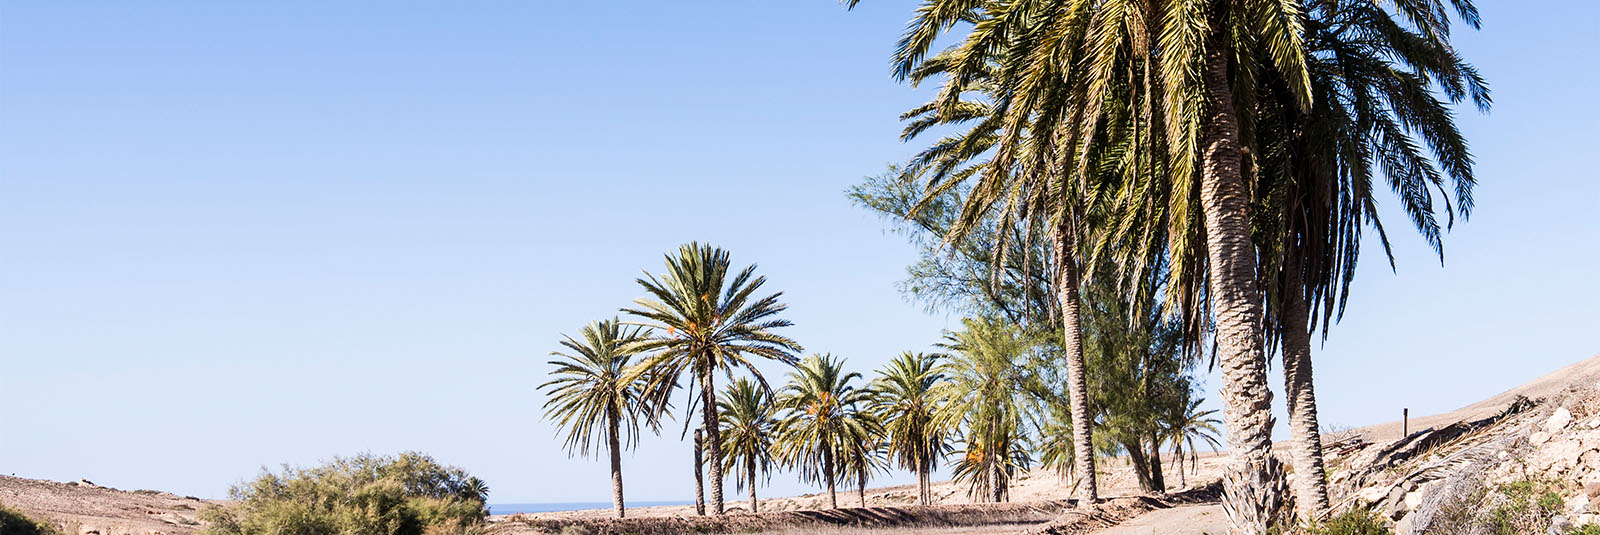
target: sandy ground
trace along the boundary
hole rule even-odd
[[[1097,532],[1096,535],[1149,535],[1153,534],[1168,535],[1218,535],[1227,533],[1228,527],[1227,520],[1219,504],[1205,504],[1182,506],[1151,511],[1122,524]]]
[[[0,502],[23,511],[36,518],[48,519],[70,535],[95,531],[102,535],[189,535],[199,527],[196,517],[199,511],[211,505],[223,503],[150,490],[125,491],[76,482],[66,483],[0,476]]]
[[[1074,489],[1053,471],[1036,469],[1020,477],[1011,490],[1011,501],[1025,502],[1071,499]],[[1099,484],[1102,497],[1136,496],[1140,494],[1137,481],[1125,459],[1112,459],[1110,465],[1102,469]],[[763,512],[828,508],[827,494],[815,493],[792,497],[758,498],[758,508]],[[913,485],[868,488],[866,492],[866,507],[915,505],[917,488]],[[1190,489],[1219,479],[1227,457],[1209,452],[1200,453],[1200,463],[1197,470],[1186,464],[1184,475]],[[965,486],[949,480],[933,483],[934,504],[963,504],[974,503],[967,494]],[[628,508],[628,516],[638,518],[681,517],[695,516],[694,505]],[[610,508],[577,511],[532,513],[525,516],[540,519],[607,518],[614,514]],[[1170,456],[1164,456],[1164,471],[1170,492],[1181,491],[1178,474]],[[861,507],[855,488],[839,489],[838,502],[840,507]],[[730,513],[745,512],[748,502],[742,499],[726,502]]]

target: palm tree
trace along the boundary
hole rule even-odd
[[[638,308],[623,309],[653,329],[650,335],[629,347],[636,352],[655,351],[654,355],[641,362],[635,374],[654,373],[653,385],[675,385],[686,371],[698,382],[700,403],[709,470],[710,500],[714,514],[720,515],[724,512],[721,444],[714,378],[718,372],[730,376],[736,368],[744,368],[767,390],[767,382],[754,365],[757,358],[793,363],[801,345],[772,331],[792,324],[778,317],[787,307],[778,301],[782,292],[756,298],[756,294],[767,280],[755,274],[755,265],[748,266],[729,279],[730,254],[719,248],[692,242],[681,246],[676,256],[666,256],[667,273],[658,278],[649,274],[637,281],[650,296],[634,300]],[[654,392],[665,392],[671,389],[652,386]]]
[[[885,449],[882,424],[875,412],[866,409],[861,417],[863,424],[851,431],[840,445],[839,456],[841,477],[852,477],[857,485],[858,503],[860,507],[866,507],[865,496],[865,487],[874,473],[886,470],[888,461],[884,454]]]
[[[1388,12],[1381,5],[1343,0],[1308,1],[1306,61],[1311,72],[1313,107],[1303,112],[1284,101],[1271,75],[1258,100],[1259,189],[1276,220],[1262,226],[1261,256],[1275,262],[1267,298],[1270,326],[1281,345],[1294,463],[1301,474],[1324,472],[1311,365],[1311,332],[1320,320],[1324,332],[1341,313],[1356,266],[1364,224],[1378,230],[1389,252],[1371,184],[1374,171],[1381,170],[1415,227],[1442,257],[1442,235],[1430,190],[1440,190],[1448,222],[1459,212],[1465,219],[1472,205],[1472,158],[1465,140],[1455,126],[1448,106],[1470,98],[1481,111],[1491,103],[1485,82],[1444,38],[1451,23],[1443,2],[1398,3]],[[1299,510],[1308,520],[1321,517],[1329,508],[1324,477],[1296,478]],[[1452,3],[1465,23],[1477,27],[1476,10],[1469,0]],[[1429,159],[1412,133],[1420,134],[1433,158]],[[1409,28],[1393,19],[1422,21]],[[1442,187],[1448,181],[1455,198]],[[1444,98],[1434,92],[1435,79]]]
[[[1034,59],[1023,45],[1042,31],[1060,31],[1052,38],[1062,42],[1080,42],[1086,27],[1080,18],[1053,25],[1042,2],[971,2],[963,0],[926,0],[899,45],[894,61],[896,77],[915,83],[940,74],[948,81],[935,100],[904,115],[912,121],[902,137],[915,137],[937,124],[977,123],[963,134],[940,140],[913,161],[912,170],[928,175],[923,206],[971,181],[959,215],[945,237],[945,243],[958,243],[992,217],[1002,231],[1020,226],[1027,230],[1019,236],[1004,231],[994,247],[994,276],[999,277],[1011,240],[1037,240],[1046,233],[1053,264],[1049,276],[1059,312],[1061,346],[1066,355],[1068,394],[1072,409],[1074,443],[1083,451],[1092,451],[1092,427],[1089,417],[1086,371],[1082,355],[1080,247],[1085,229],[1086,192],[1092,188],[1089,174],[1076,172],[1078,147],[1084,140],[1073,111],[1059,105],[1076,84],[1077,47],[1064,47],[1059,62],[1006,63],[1007,58]],[[1099,500],[1092,453],[1075,457],[1081,471],[1080,504],[1091,505]],[[963,43],[930,59],[927,54],[938,37],[962,21],[977,21]]]
[[[1198,461],[1196,442],[1198,440],[1210,445],[1215,453],[1219,445],[1217,436],[1220,432],[1217,426],[1223,422],[1213,417],[1217,410],[1198,411],[1198,407],[1204,400],[1196,399],[1185,404],[1184,409],[1170,414],[1165,419],[1163,440],[1172,446],[1180,477],[1180,487],[1186,487],[1184,472],[1185,451],[1197,469]]]
[[[964,447],[954,467],[954,477],[968,484],[971,497],[997,502],[1008,499],[1011,478],[1019,471],[1029,468],[1028,442],[1024,430],[1027,416],[1024,409],[1026,392],[1016,360],[1033,347],[1032,341],[1003,322],[988,318],[963,320],[963,330],[947,333],[945,343],[939,344],[953,352],[947,370],[951,381],[942,385],[942,396],[949,400],[940,416],[940,425],[958,425]]]
[[[740,378],[729,385],[718,401],[721,425],[720,435],[722,442],[721,450],[724,469],[733,473],[736,486],[749,488],[749,508],[752,513],[758,512],[756,489],[757,479],[768,477],[773,462],[772,449],[775,424],[769,402],[770,394],[762,392],[755,383],[746,378]]]
[[[797,467],[802,480],[826,485],[831,508],[837,508],[836,484],[842,472],[839,457],[842,451],[858,437],[869,436],[875,421],[867,410],[870,392],[850,384],[862,374],[843,371],[843,361],[830,355],[811,355],[799,363],[789,375],[790,380],[781,393],[777,407],[786,412],[778,422],[776,440],[780,456],[786,464]]]
[[[938,362],[939,355],[905,352],[888,364],[873,382],[873,411],[883,423],[887,441],[887,452],[903,468],[914,471],[918,476],[919,505],[931,505],[931,473],[948,449],[946,438],[947,431],[938,424],[938,415],[941,410],[939,387],[946,379]]]
[[[616,319],[587,324],[580,331],[581,340],[566,336],[561,343],[571,353],[551,352],[562,359],[549,362],[554,366],[553,379],[539,386],[550,396],[544,407],[546,417],[556,421],[558,431],[566,429],[565,448],[586,455],[604,448],[610,455],[614,507],[618,518],[624,517],[625,511],[620,451],[624,446],[631,447],[637,444],[641,416],[654,427],[658,407],[651,406],[650,397],[646,394],[648,378],[627,373],[630,361],[637,352],[631,346],[643,336],[639,327],[626,327]],[[600,442],[594,435],[604,431],[606,441]]]

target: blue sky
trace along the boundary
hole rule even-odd
[[[899,113],[928,95],[892,81],[887,57],[914,4],[873,1],[851,13],[828,1],[722,3],[379,3],[23,2],[0,2],[0,421],[0,473],[215,497],[262,466],[312,463],[336,454],[422,450],[489,480],[495,502],[606,500],[610,489],[604,463],[565,455],[538,411],[548,354],[562,333],[614,313],[640,293],[632,280],[682,241],[707,240],[732,250],[737,263],[757,263],[790,305],[791,333],[811,350],[834,352],[867,371],[902,350],[925,348],[958,319],[924,312],[893,290],[915,251],[844,197],[843,189],[916,150],[897,141]],[[1448,236],[1446,268],[1392,215],[1400,270],[1392,275],[1376,249],[1368,250],[1346,318],[1316,357],[1324,422],[1356,425],[1455,408],[1600,352],[1600,183],[1593,168],[1599,5],[1576,0],[1528,8],[1483,1],[1483,32],[1459,31],[1457,41],[1495,88],[1495,111],[1460,119],[1478,157],[1477,210]],[[624,456],[629,499],[688,499],[690,453],[674,431]],[[777,474],[764,494],[805,491],[792,474]]]

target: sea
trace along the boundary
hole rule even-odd
[[[603,502],[561,502],[506,504],[489,504],[490,514],[497,515],[585,510],[594,509],[612,509],[613,503],[609,501]],[[661,506],[692,505],[693,501],[628,501],[625,505],[630,508],[640,507]]]

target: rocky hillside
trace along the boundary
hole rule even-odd
[[[1391,521],[1399,535],[1434,533],[1563,533],[1581,526],[1600,522],[1595,513],[1600,512],[1600,356],[1569,367],[1491,399],[1495,403],[1479,403],[1452,414],[1430,418],[1433,425],[1392,440],[1372,440],[1386,433],[1363,430],[1325,445],[1336,510],[1368,509]]]

